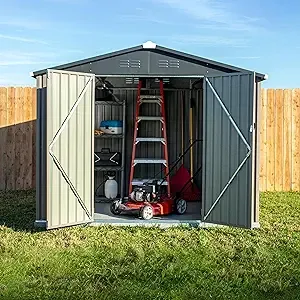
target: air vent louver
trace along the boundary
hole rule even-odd
[[[170,83],[170,79],[168,78],[163,78],[163,83]],[[160,81],[159,77],[158,79],[157,77],[155,80],[155,83],[159,83]]]
[[[159,60],[158,63],[159,68],[179,68],[180,66],[180,61],[178,60]]]
[[[129,68],[130,66],[130,61],[128,60],[120,60],[120,68]]]
[[[139,60],[120,60],[119,66],[121,67],[119,68],[140,68],[141,66],[141,61]]]
[[[139,82],[139,78],[135,78],[129,77],[130,78],[125,78],[125,84],[138,84]]]
[[[172,68],[179,68],[180,67],[180,63],[179,60],[170,60],[169,63],[169,67]]]
[[[160,68],[168,68],[168,64],[169,64],[168,60],[159,60],[158,65]]]

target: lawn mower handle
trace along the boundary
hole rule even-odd
[[[162,180],[160,184],[158,186],[160,187],[166,179],[175,168],[182,159],[195,144],[195,143],[204,141],[200,139],[195,139],[186,149],[183,153],[184,154],[179,155],[178,159],[173,163],[172,162],[172,166],[169,170],[169,171]]]

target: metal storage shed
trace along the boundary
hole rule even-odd
[[[185,223],[203,225],[210,224],[222,224],[250,228],[259,227],[258,160],[258,107],[260,83],[266,79],[266,75],[217,62],[159,46],[150,41],[139,46],[34,72],[32,76],[36,78],[37,87],[37,160],[36,225],[48,228],[55,228],[86,223],[145,224],[159,223],[164,225]],[[94,149],[96,142],[94,136],[95,123],[106,114],[112,117],[120,117],[126,110],[125,135],[124,140],[128,140],[127,147],[121,141],[105,142],[111,145],[120,145],[125,163],[120,180],[126,183],[128,176],[128,165],[132,142],[132,124],[133,120],[136,83],[137,78],[151,78],[155,86],[155,78],[164,78],[171,87],[167,97],[167,126],[169,142],[169,154],[173,161],[190,142],[189,131],[189,109],[192,102],[194,106],[193,119],[193,139],[203,139],[203,144],[195,149],[195,155],[189,163],[195,167],[202,165],[202,171],[195,181],[200,185],[202,192],[201,212],[195,220],[177,219],[143,221],[134,219],[117,220],[97,218],[95,210],[94,180],[101,175],[94,175]],[[126,99],[120,111],[107,110],[101,113],[95,105],[95,88],[99,77],[110,79],[114,84],[119,97]],[[128,191],[124,183],[120,188],[120,195],[124,196]],[[142,151],[158,151],[153,147],[145,146]],[[192,83],[200,85],[196,90],[191,88]],[[157,130],[154,126],[151,130]]]

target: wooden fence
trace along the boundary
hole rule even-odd
[[[276,89],[262,89],[261,96],[260,119],[260,191],[300,191],[300,89],[288,90]],[[35,134],[36,128],[35,124],[36,114],[36,89],[28,87],[20,88],[5,88],[0,88],[0,190],[7,189],[17,190],[20,189],[35,188]]]
[[[262,89],[261,98],[260,121],[260,191],[300,191],[300,89],[288,89],[284,90],[280,89]]]
[[[35,188],[35,136],[36,104],[36,92],[35,88],[25,87],[16,88],[8,87],[10,88],[0,87],[0,190],[17,190],[22,189]]]

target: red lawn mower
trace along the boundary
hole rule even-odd
[[[154,216],[168,215],[172,213],[183,214],[185,213],[187,208],[187,204],[186,200],[180,198],[175,200],[173,197],[161,196],[159,194],[159,184],[153,180],[153,182],[144,184],[144,185],[134,189],[134,190],[130,195],[128,200],[116,200],[112,203],[110,208],[112,213],[116,215],[123,213],[137,215],[141,218],[147,220],[151,219]]]
[[[123,199],[119,199],[112,202],[110,208],[111,212],[115,215],[118,215],[122,213],[130,215],[136,215],[145,220],[149,220],[153,217],[167,215],[174,213],[181,215],[185,213],[187,209],[187,200],[192,201],[200,199],[200,192],[196,185],[192,182],[194,178],[201,170],[201,165],[191,177],[186,169],[182,165],[170,182],[171,186],[171,196],[169,197],[161,192],[163,183],[169,175],[175,168],[181,160],[197,142],[203,141],[201,140],[194,140],[179,158],[174,163],[168,174],[159,183],[156,179],[145,183],[141,186],[135,188],[128,198],[128,200]]]

